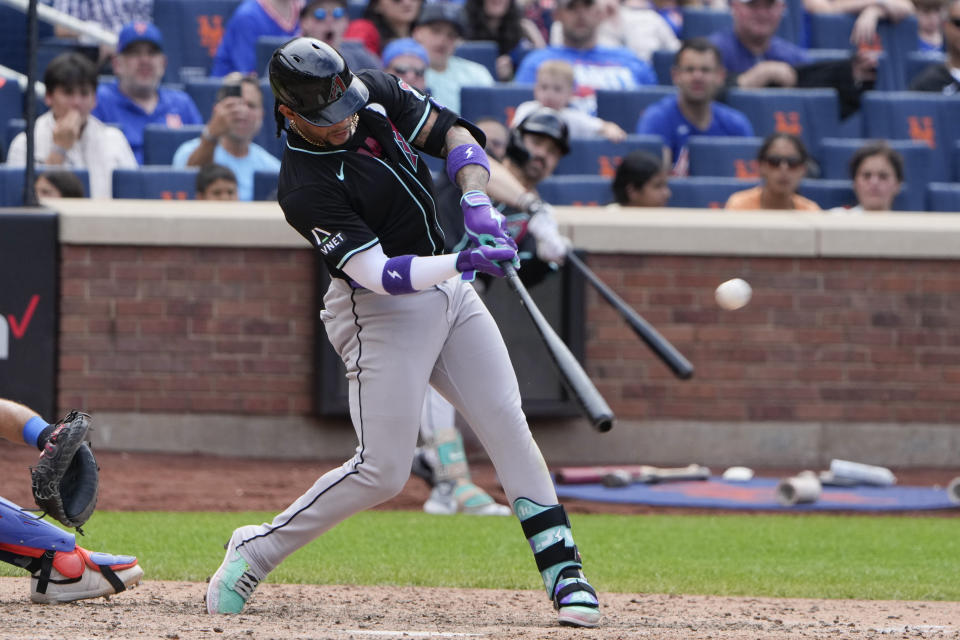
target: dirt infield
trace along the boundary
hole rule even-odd
[[[156,638],[178,640],[214,638],[268,639],[461,638],[501,639],[578,638],[629,639],[640,638],[685,639],[904,638],[960,638],[960,603],[740,598],[602,593],[604,625],[598,630],[559,629],[543,592],[393,587],[359,587],[262,584],[241,617],[209,617],[203,607],[204,584],[154,581],[148,575],[142,586],[116,597],[57,606],[30,605],[26,578],[0,578],[0,640],[62,638]],[[334,463],[311,461],[242,460],[197,456],[97,452],[102,471],[101,510],[281,510]],[[0,495],[27,507],[31,505],[28,468],[37,452],[0,441]],[[568,501],[570,512],[683,513],[690,511]],[[903,484],[946,485],[960,470],[914,470],[897,474]],[[414,477],[399,496],[380,509],[419,509],[429,490]],[[502,500],[503,496],[489,465],[474,465],[474,480]],[[794,470],[770,470],[763,475],[786,475]],[[954,510],[930,515],[956,517],[960,510]]]

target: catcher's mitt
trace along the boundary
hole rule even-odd
[[[33,495],[37,505],[46,513],[68,527],[79,527],[87,521],[96,507],[99,482],[97,462],[86,440],[90,424],[90,416],[74,410],[58,422],[44,446],[37,465],[31,469]]]

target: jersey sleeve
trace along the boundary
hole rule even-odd
[[[462,118],[456,113],[438,105],[407,83],[385,72],[377,70],[365,70],[356,74],[368,88],[370,94],[369,103],[378,104],[384,108],[385,114],[405,139],[412,145],[424,127],[431,113],[436,113],[437,117],[426,144],[417,148],[431,155],[440,157],[446,131],[458,124],[468,129],[482,147],[485,143],[485,136],[479,128]]]
[[[321,184],[314,184],[292,191],[279,202],[288,222],[321,253],[329,266],[338,270],[353,256],[379,243],[377,236],[352,208],[346,196],[337,189]]]

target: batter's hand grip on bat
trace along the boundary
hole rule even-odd
[[[672,371],[680,379],[690,379],[694,372],[694,367],[675,347],[629,305],[624,301],[585,264],[574,252],[570,251],[567,255],[568,261],[580,271],[602,296],[623,318],[630,325],[633,330]]]
[[[555,332],[543,315],[525,287],[511,264],[505,264],[506,277],[510,285],[519,296],[560,373],[563,380],[573,394],[595,429],[600,432],[607,432],[612,428],[615,418],[611,409],[567,346]]]

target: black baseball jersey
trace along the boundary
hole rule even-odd
[[[444,235],[439,223],[433,183],[429,169],[412,145],[431,112],[437,112],[438,117],[424,151],[439,156],[446,131],[455,124],[464,125],[483,144],[483,135],[476,127],[434,103],[401,80],[378,70],[360,71],[357,76],[368,87],[370,96],[366,107],[360,110],[358,127],[354,135],[341,147],[317,147],[289,130],[278,181],[278,199],[287,221],[322,253],[333,277],[349,279],[340,269],[354,255],[380,243],[385,254],[390,257],[410,254],[426,256],[446,253]]]

